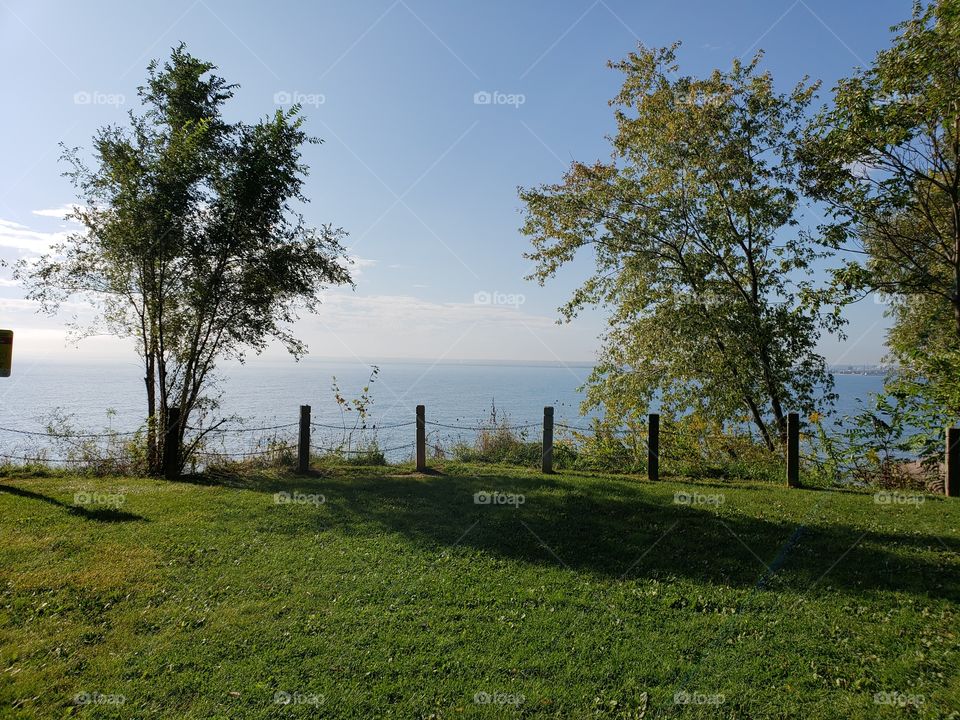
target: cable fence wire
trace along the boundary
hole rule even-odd
[[[34,436],[55,438],[90,439],[107,438],[126,437],[133,436],[141,432],[142,429],[127,432],[111,431],[104,433],[94,433],[90,434],[82,433],[78,434],[72,433],[52,433],[48,431],[31,431],[0,427],[0,432],[6,432],[30,436]]]
[[[416,420],[383,425],[374,423],[369,424],[365,424],[361,427],[359,426],[354,430],[364,430],[369,431],[391,429],[412,426],[416,424]],[[332,429],[344,432],[349,432],[354,429],[343,425],[339,425],[320,423],[311,421],[310,426],[314,428]]]
[[[223,452],[204,450],[195,450],[190,453],[200,457],[225,457],[229,458],[244,457],[254,457],[259,456],[272,455],[296,449],[298,447],[297,443],[290,443],[282,445],[274,446],[264,449],[253,451],[237,452],[229,451]]]
[[[75,458],[35,457],[19,456],[4,453],[0,453],[0,458],[22,462],[51,463],[78,464],[87,464],[95,460],[88,458]],[[111,458],[98,458],[94,462],[105,463],[118,463],[125,462],[127,459]]]
[[[229,428],[220,428],[216,427],[210,428],[200,428],[186,425],[186,429],[195,432],[201,432],[205,434],[239,434],[253,432],[263,432],[291,428],[299,425],[298,421],[279,425],[255,427],[249,428],[245,427]]]
[[[374,454],[378,452],[384,454],[406,449],[414,448],[416,444],[415,441],[402,445],[386,448],[371,447],[366,449],[346,449],[342,447],[337,447],[333,446],[329,447],[310,445],[311,452],[337,454],[360,455]]]
[[[817,466],[821,469],[825,469],[829,466],[844,473],[863,472],[868,468],[859,466],[853,464],[837,462],[829,459],[820,458],[802,453],[800,455],[801,459]]]
[[[527,429],[535,427],[542,427],[542,422],[534,422],[516,425],[492,423],[488,425],[472,426],[451,424],[434,421],[426,421],[425,425],[450,429],[479,432],[484,431],[492,432],[499,431],[511,431]]]

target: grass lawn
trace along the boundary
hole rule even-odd
[[[153,479],[5,476],[0,483],[0,716],[30,718],[269,718],[324,717],[351,718],[807,718],[960,717],[960,502],[927,496],[921,504],[879,503],[868,493],[674,481],[653,484],[633,478],[569,472],[551,476],[514,468],[447,465],[436,475],[418,476],[405,467],[332,469],[308,478],[276,475],[235,483],[167,482]],[[523,495],[511,503],[475,504],[478,490]],[[675,492],[694,492],[693,504],[675,503]],[[119,510],[108,507],[115,493],[124,497]]]

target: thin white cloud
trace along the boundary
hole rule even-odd
[[[51,233],[32,230],[22,224],[12,221],[0,219],[0,247],[9,247],[36,253],[44,253],[49,251],[51,246],[64,240],[68,234],[64,232],[55,232]]]
[[[0,278],[0,288],[5,287],[20,287],[20,282],[16,280],[10,279],[4,279]]]
[[[353,279],[361,276],[366,269],[376,265],[376,260],[348,254],[349,263],[347,267]]]
[[[41,209],[32,211],[32,214],[39,216],[59,219],[64,221],[66,214],[73,212],[75,209],[83,207],[73,204],[65,204],[58,207]]]

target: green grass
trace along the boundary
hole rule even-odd
[[[957,717],[960,710],[960,502],[927,496],[921,505],[878,504],[866,493],[671,481],[652,484],[633,478],[566,472],[551,477],[519,469],[448,464],[440,474],[419,476],[397,467],[331,469],[310,478],[267,476],[232,485],[117,478],[7,476],[0,485],[0,716],[29,718],[286,718],[300,717],[495,718],[810,718]],[[75,492],[123,493],[120,510],[73,502]],[[477,505],[472,495],[481,490],[524,494],[523,505]],[[677,491],[724,495],[721,505],[676,505]],[[324,504],[276,504],[277,491],[324,495]],[[78,692],[125,697],[123,705],[74,703]],[[720,704],[676,704],[677,693],[724,699]],[[903,707],[875,703],[875,694],[896,692],[911,703]],[[516,703],[476,703],[478,692]],[[277,704],[277,692],[288,692],[295,703]]]

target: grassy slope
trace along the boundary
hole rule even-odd
[[[804,718],[947,717],[960,708],[960,503],[931,497],[921,505],[876,505],[869,494],[663,482],[567,473],[549,477],[522,470],[448,465],[442,475],[419,478],[396,468],[343,470],[308,479],[274,478],[243,488],[134,479],[0,478],[0,715],[15,717],[371,717],[678,717]],[[71,507],[75,491],[123,492],[127,499],[120,514]],[[482,489],[525,494],[521,508],[475,505],[472,494]],[[687,488],[726,496],[720,507],[674,505],[673,492]],[[324,494],[325,505],[275,505],[272,493],[283,489]],[[884,690],[923,697],[923,703],[902,708],[874,704],[873,695]],[[126,705],[73,706],[77,692],[123,694]],[[676,705],[674,692],[724,695],[722,705]],[[476,704],[478,691],[524,697],[520,705]],[[278,690],[323,699],[323,705],[274,703]]]

